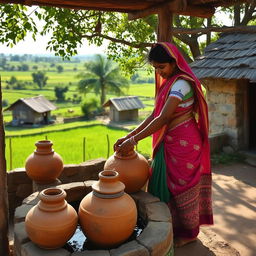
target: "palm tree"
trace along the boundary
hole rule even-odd
[[[94,61],[85,62],[86,72],[79,74],[78,77],[82,79],[78,83],[78,90],[82,93],[95,92],[96,96],[100,94],[100,101],[102,105],[106,100],[106,93],[112,93],[118,95],[124,94],[121,88],[128,86],[128,82],[126,78],[125,78],[120,74],[120,70],[119,66],[100,54],[97,54]]]

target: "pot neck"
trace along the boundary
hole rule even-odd
[[[40,155],[49,154],[53,154],[54,152],[54,150],[52,148],[53,143],[52,142],[47,140],[42,140],[44,141],[38,141],[36,144],[35,142],[36,150],[33,152]]]
[[[99,173],[99,181],[95,182],[92,186],[93,192],[94,195],[101,198],[115,198],[120,197],[124,194],[124,190],[125,186],[123,183],[119,181],[119,176],[118,172],[111,170],[105,170]]]
[[[41,210],[49,212],[52,212],[59,211],[67,207],[67,203],[65,199],[66,197],[66,193],[63,189],[55,188],[49,188],[40,192],[39,196],[40,202],[39,200],[38,206]]]

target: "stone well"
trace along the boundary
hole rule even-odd
[[[138,215],[147,223],[141,234],[135,239],[129,242],[124,243],[117,248],[108,250],[88,250],[80,252],[74,252],[72,253],[63,248],[52,250],[45,250],[40,248],[32,242],[29,239],[25,230],[25,217],[28,211],[39,201],[38,196],[38,192],[36,192],[24,199],[22,205],[16,208],[14,219],[14,251],[16,256],[152,256],[169,256],[173,255],[173,238],[171,216],[168,208],[166,204],[159,201],[159,199],[143,191],[131,195],[135,201],[138,209]],[[67,194],[66,198],[67,202],[81,201],[85,195],[92,191],[91,186],[94,181],[88,181],[84,182],[75,182],[57,186],[65,190]]]

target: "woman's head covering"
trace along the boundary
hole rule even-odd
[[[182,55],[179,51],[176,46],[171,43],[167,42],[159,42],[155,44],[152,46],[161,45],[172,58],[176,60],[176,64],[179,69],[182,73],[187,75],[193,83],[193,89],[195,90],[197,98],[199,104],[203,115],[205,120],[205,124],[208,134],[208,110],[206,101],[203,93],[201,84],[197,77],[195,75],[190,67]],[[158,91],[162,84],[163,84],[164,80],[157,73],[156,78],[156,91]],[[197,109],[196,112],[198,111]]]
[[[159,42],[152,46],[161,45],[172,58],[176,60],[176,64],[180,71],[177,76],[182,76],[181,80],[182,79],[186,79],[190,82],[193,87],[195,93],[196,107],[194,110],[196,114],[196,116],[198,127],[202,135],[204,145],[205,145],[206,154],[206,158],[209,152],[208,131],[209,133],[208,110],[206,101],[203,93],[201,84],[182,55],[178,50],[176,46],[168,42]],[[162,85],[166,84],[164,79],[158,74],[156,74],[156,95],[157,95]],[[209,159],[205,160],[208,161]]]

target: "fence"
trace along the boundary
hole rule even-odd
[[[12,170],[13,168],[13,159],[14,155],[13,148],[13,141],[16,139],[14,138],[10,137],[8,138],[9,156],[9,168],[7,169]],[[86,137],[83,137],[82,140],[82,146],[81,153],[82,151],[81,161],[84,162],[89,159],[86,156]],[[109,158],[110,156],[110,141],[109,136],[110,135],[106,134],[106,143],[107,151],[106,149],[107,155],[106,153],[106,158]],[[45,140],[48,140],[48,138],[46,134],[45,136]],[[135,150],[138,151],[138,146],[137,144]]]

